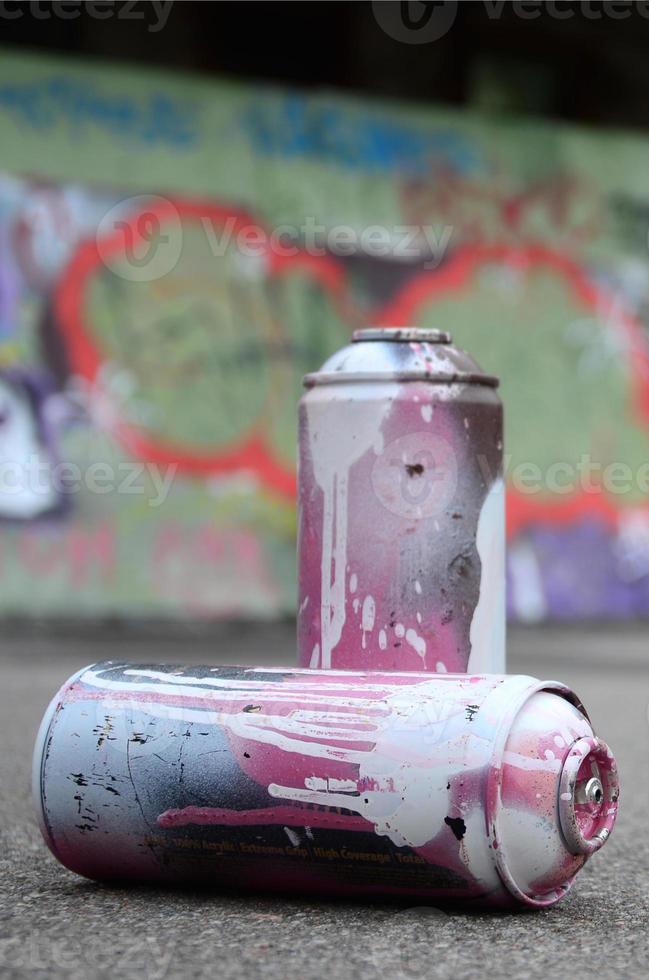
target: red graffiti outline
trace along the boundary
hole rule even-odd
[[[248,436],[216,452],[201,453],[152,437],[134,424],[119,419],[114,428],[114,435],[133,456],[158,465],[177,465],[181,471],[194,475],[206,476],[247,470],[256,474],[265,486],[290,499],[296,495],[296,474],[276,458],[257,427],[252,428]],[[55,296],[55,308],[73,371],[92,384],[96,383],[103,357],[88,328],[84,308],[86,284],[107,256],[122,254],[126,237],[121,229],[101,240],[101,250],[96,240],[86,240],[79,245],[58,285]],[[312,256],[300,251],[293,255],[279,255],[267,246],[266,256],[269,278],[280,277],[304,270],[330,294],[333,303],[338,307],[344,306],[345,276],[339,263],[327,256]],[[207,201],[173,198],[146,211],[156,215],[162,223],[172,219],[210,220],[217,224],[234,219],[233,234],[245,228],[259,229],[267,244],[269,239],[263,226],[245,211]],[[139,221],[142,211],[132,213],[126,222],[135,242],[141,242]]]
[[[393,326],[405,326],[417,323],[421,305],[447,293],[464,289],[481,266],[488,263],[499,262],[522,268],[533,265],[552,269],[566,279],[578,301],[589,311],[595,311],[604,316],[615,310],[615,322],[621,325],[629,338],[632,403],[637,419],[644,428],[649,428],[649,350],[641,326],[631,313],[619,309],[619,300],[608,290],[589,278],[587,271],[571,257],[539,244],[521,247],[497,245],[472,245],[461,249],[439,269],[418,274],[375,316],[375,323]],[[597,517],[610,526],[617,527],[621,510],[605,492],[580,492],[561,498],[532,499],[513,488],[507,488],[507,534],[510,539],[527,525],[543,523],[559,526],[570,524],[586,514]],[[649,503],[633,507],[649,512]]]

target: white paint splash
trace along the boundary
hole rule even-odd
[[[358,577],[356,573],[351,573],[349,585],[351,595],[356,592],[358,585]]]
[[[478,766],[487,762],[490,743],[479,727],[467,736],[463,710],[454,700],[437,697],[413,700],[411,692],[404,691],[383,702],[389,714],[378,721],[378,727],[372,737],[374,744],[372,751],[366,752],[359,768],[359,784],[372,785],[355,796],[304,787],[269,784],[268,791],[272,797],[316,806],[345,807],[361,815],[373,825],[376,833],[387,837],[397,846],[422,847],[443,827],[449,804],[449,758],[471,758],[472,764]],[[484,832],[475,835],[475,848],[486,850]],[[346,761],[357,754],[353,748],[342,749]],[[398,741],[399,747],[398,759],[393,750]],[[467,804],[467,814],[477,804]],[[478,805],[477,816],[484,818]],[[496,872],[490,864],[492,879]],[[423,693],[426,684],[417,687]],[[277,733],[264,732],[268,737]]]
[[[320,648],[319,644],[315,644],[313,648],[310,660],[310,668],[313,669],[318,667],[320,659]]]
[[[506,653],[505,648],[505,493],[502,478],[494,482],[482,506],[477,528],[476,545],[481,562],[481,570],[479,599],[473,615],[470,630],[471,650],[467,670],[472,673],[504,673]]]
[[[381,629],[379,633],[378,642],[379,640],[379,646],[381,650],[385,650],[387,647],[387,635],[385,629]]]
[[[420,410],[422,418],[425,422],[430,423],[432,419],[433,412],[432,405],[427,404],[420,406]]]

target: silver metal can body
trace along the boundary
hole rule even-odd
[[[298,523],[298,659],[302,667],[473,672],[505,671],[505,549],[502,408],[494,378],[484,374],[470,356],[451,345],[449,336],[436,331],[380,329],[357,331],[351,344],[333,356],[317,374],[307,376],[299,414]]]
[[[585,859],[608,837],[617,809],[617,781],[612,753],[595,736],[579,701],[563,686],[520,677],[161,666],[105,662],[83,670],[62,687],[43,720],[34,755],[34,797],[41,828],[51,850],[69,869],[92,878],[211,883],[216,886],[315,894],[386,895],[496,907],[551,905],[565,893]]]

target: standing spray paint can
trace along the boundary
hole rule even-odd
[[[452,345],[450,335],[434,330],[380,328],[356,331],[351,344],[332,356],[317,373],[306,376],[299,417],[298,534],[299,596],[298,623],[298,660],[302,667],[443,671],[504,672],[505,666],[504,490],[502,476],[502,405],[496,391],[498,380],[484,373],[470,356]]]
[[[196,882],[250,889],[321,894],[405,896],[499,907],[552,905],[565,893],[588,856],[605,842],[615,820],[618,793],[615,762],[608,747],[595,736],[580,701],[564,686],[521,676],[434,675],[414,672],[372,673],[302,670],[152,666],[107,662],[82,670],[65,685],[48,709],[38,736],[34,760],[34,795],[42,832],[52,852],[69,869],[92,878]]]

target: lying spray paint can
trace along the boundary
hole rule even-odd
[[[300,403],[298,494],[299,516],[298,547],[299,582],[298,659],[302,667],[444,671],[503,672],[505,668],[504,491],[502,479],[502,406],[496,391],[497,379],[483,373],[470,356],[451,344],[450,335],[434,330],[381,328],[356,331],[351,344],[332,356],[318,372],[305,377],[306,392]]]
[[[568,890],[577,871],[610,834],[617,808],[616,766],[609,749],[594,734],[583,707],[566,687],[521,676],[434,675],[410,672],[379,673],[216,667],[141,666],[107,661],[81,671],[62,688],[44,717],[34,753],[34,795],[43,835],[61,863],[87,877],[210,883],[222,886],[329,894],[406,896],[500,907],[552,905]]]

